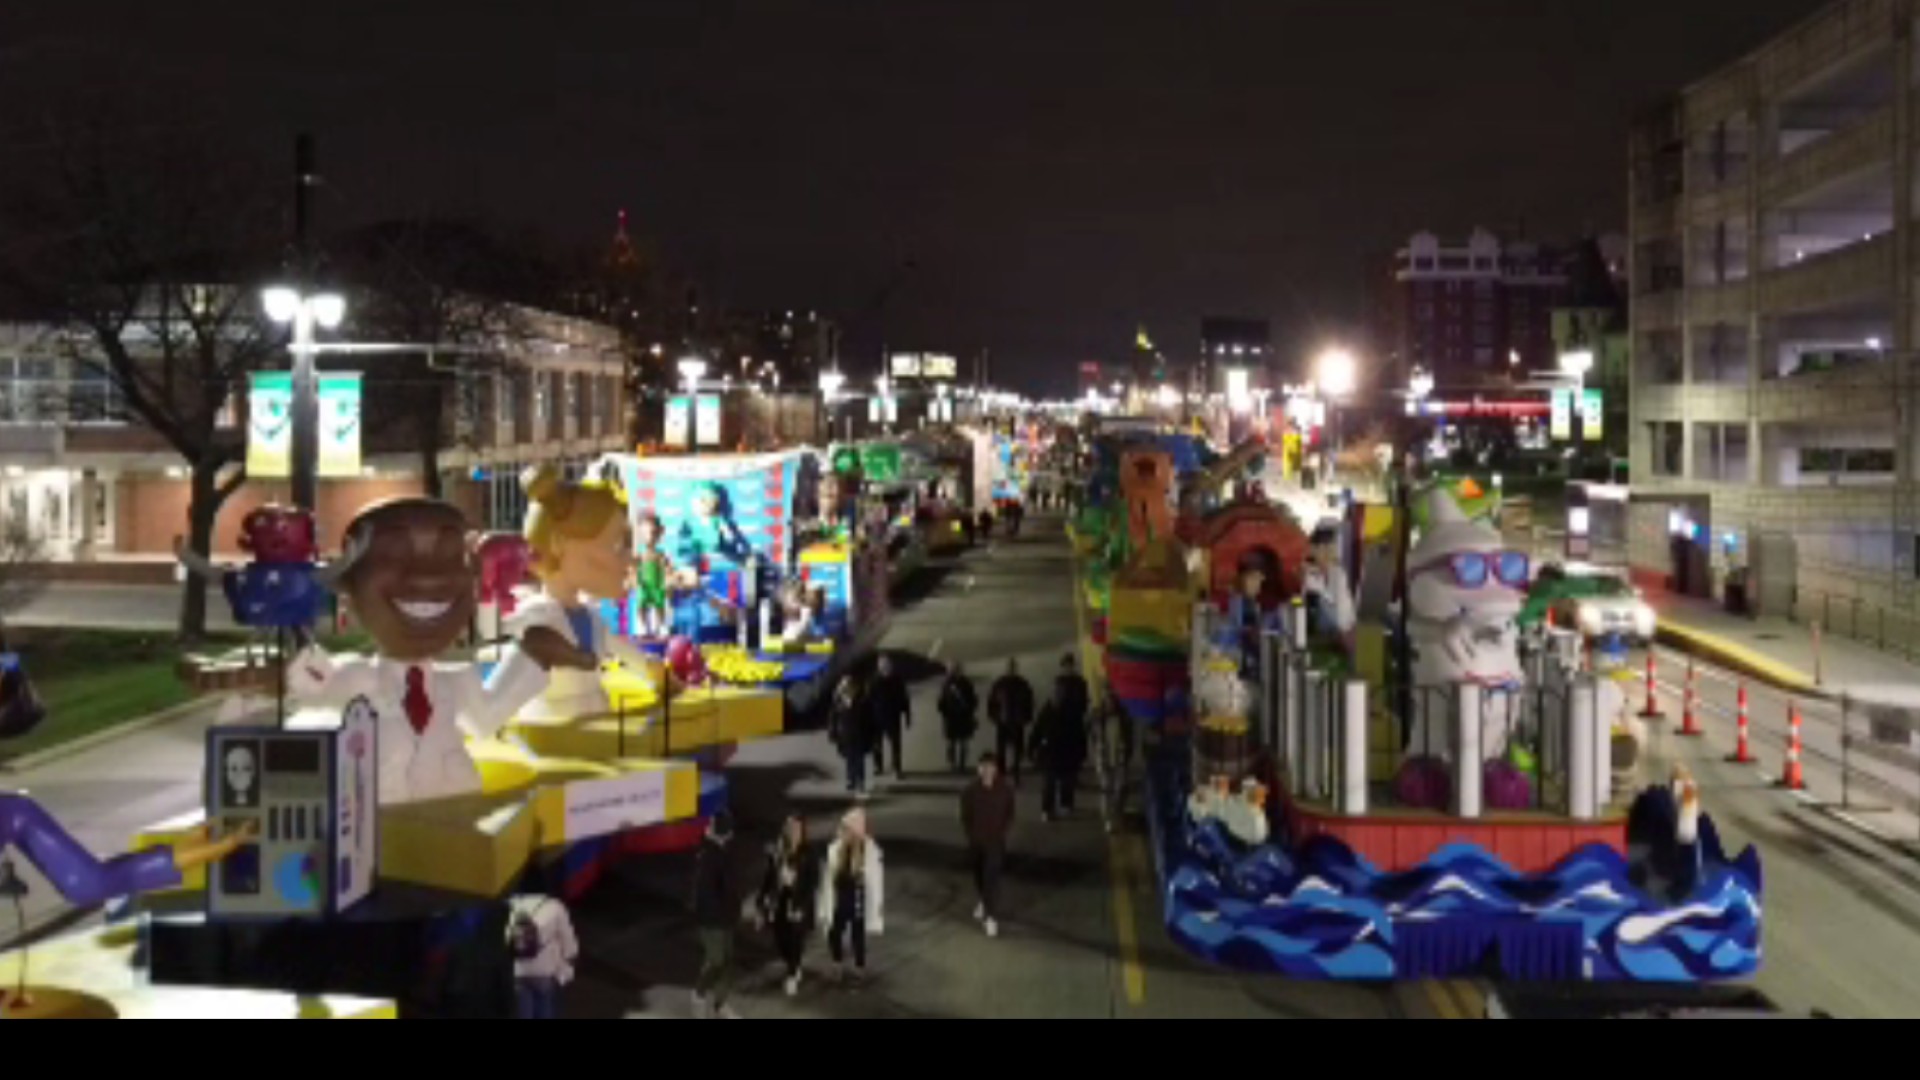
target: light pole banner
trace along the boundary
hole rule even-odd
[[[1584,390],[1581,405],[1581,411],[1584,439],[1589,442],[1601,442],[1604,436],[1604,391],[1597,389]]]
[[[664,444],[670,448],[682,448],[688,444],[690,419],[689,400],[683,396],[669,398],[666,407],[664,434]]]
[[[318,475],[324,478],[347,478],[360,476],[362,468],[362,415],[363,399],[362,376],[358,372],[319,375],[319,408],[320,424],[318,462]]]
[[[292,379],[290,373],[255,373],[251,374],[248,401],[248,430],[247,473],[252,478],[288,478],[291,474],[292,442]]]
[[[1574,405],[1574,393],[1571,389],[1557,388],[1552,391],[1551,421],[1550,436],[1554,441],[1569,441],[1572,437],[1572,416]]]

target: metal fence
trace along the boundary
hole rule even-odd
[[[1920,663],[1920,616],[1895,611],[1857,596],[1845,596],[1804,588],[1799,591],[1792,615],[1793,621],[1810,628],[1817,623],[1825,634],[1873,647],[1881,651]]]

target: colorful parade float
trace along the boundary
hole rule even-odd
[[[738,744],[781,734],[832,677],[885,631],[888,554],[858,519],[861,478],[834,474],[825,455],[802,451],[757,457],[608,458],[575,481],[546,470],[527,476],[528,515],[521,534],[475,537],[455,505],[417,497],[367,506],[345,530],[339,556],[320,562],[311,517],[279,508],[247,521],[249,566],[187,565],[224,585],[238,621],[301,647],[276,673],[273,695],[230,698],[231,713],[206,734],[203,810],[147,829],[124,857],[99,860],[25,794],[0,795],[0,857],[15,847],[51,890],[76,907],[107,903],[138,920],[36,944],[31,989],[0,997],[0,1015],[275,1015],[295,996],[314,1015],[500,1015],[511,1010],[511,962],[503,948],[513,895],[579,898],[618,860],[692,848],[729,795],[722,767]],[[370,650],[331,654],[308,638],[323,593],[337,594]],[[27,984],[29,954],[0,955],[0,974]],[[3,862],[0,886],[26,889]]]
[[[1482,976],[1519,980],[1703,983],[1748,978],[1760,966],[1762,877],[1756,853],[1727,854],[1689,776],[1638,776],[1640,729],[1618,684],[1583,667],[1575,634],[1515,626],[1533,570],[1485,518],[1476,487],[1438,486],[1407,495],[1404,506],[1350,506],[1320,522],[1301,522],[1260,486],[1271,474],[1252,447],[1200,460],[1183,478],[1162,437],[1130,432],[1103,437],[1095,447],[1091,504],[1073,522],[1090,664],[1145,735],[1149,821],[1167,931],[1188,952],[1231,969],[1307,978],[1374,980]]]

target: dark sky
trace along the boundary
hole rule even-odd
[[[264,158],[282,155],[300,125],[320,136],[331,224],[416,212],[479,214],[578,243],[608,234],[614,209],[627,206],[651,245],[721,302],[858,314],[907,255],[920,265],[881,316],[856,329],[851,346],[992,347],[1000,373],[1030,386],[1067,385],[1077,360],[1122,357],[1140,320],[1175,354],[1191,352],[1206,313],[1272,317],[1280,340],[1302,348],[1359,317],[1366,260],[1424,225],[1454,233],[1481,224],[1551,236],[1624,225],[1626,122],[1633,108],[1700,77],[1822,5],[1818,0],[1061,0],[626,0],[381,0],[11,0],[0,8],[0,69],[64,94],[219,101],[221,125],[243,124]],[[23,127],[0,98],[0,151]]]

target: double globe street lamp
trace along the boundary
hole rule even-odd
[[[274,324],[292,327],[291,476],[292,498],[297,507],[310,511],[316,509],[319,454],[319,414],[316,330],[336,331],[345,321],[347,306],[344,297],[336,293],[307,294],[288,286],[273,286],[262,291],[263,312]]]

